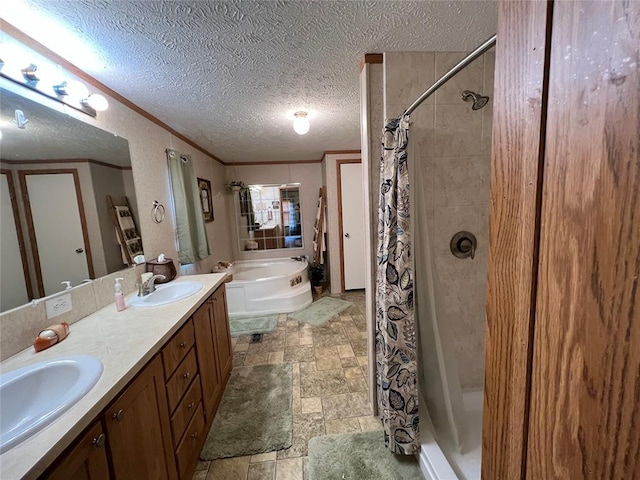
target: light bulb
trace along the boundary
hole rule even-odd
[[[99,94],[92,94],[82,101],[82,103],[92,108],[96,111],[105,111],[108,107],[108,103],[107,99],[103,96]]]
[[[11,78],[23,80],[23,75],[21,70],[29,66],[31,62],[29,60],[29,53],[15,44],[2,43],[0,46],[0,67],[3,73]]]
[[[49,85],[50,86],[57,85],[63,82],[64,80],[63,74],[58,67],[50,64],[45,64],[38,67],[36,72],[41,82]]]
[[[295,118],[293,124],[294,131],[299,134],[302,135],[306,134],[309,130],[310,126],[309,121],[307,118],[307,112],[299,111],[294,114]]]

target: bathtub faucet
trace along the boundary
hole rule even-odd
[[[302,262],[303,261],[307,261],[308,263],[308,256],[306,255],[302,255],[304,256],[297,256],[291,257],[291,259]]]

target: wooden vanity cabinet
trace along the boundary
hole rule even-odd
[[[196,342],[196,333],[193,316],[185,324],[163,348],[162,353],[164,364],[164,374],[167,396],[167,408],[170,414],[170,419],[172,435],[172,453],[174,454],[179,478],[184,479],[189,478],[195,468],[198,458],[206,437],[202,404],[203,399],[200,372],[201,368],[197,359],[195,346]]]
[[[224,284],[208,298],[156,355],[102,413],[95,422],[40,478],[50,480],[75,479],[98,480],[163,479],[174,480],[191,478],[232,368],[232,353]]]
[[[223,387],[220,374],[217,366],[213,316],[213,306],[210,297],[194,314],[192,318],[196,337],[196,343],[197,357],[200,370],[204,409],[204,416],[207,422],[213,419],[218,402],[221,397]]]
[[[110,478],[106,445],[106,436],[104,432],[100,421],[96,421],[84,434],[80,436],[70,448],[59,463],[42,478],[49,480],[109,480]]]
[[[226,305],[226,294],[224,286],[220,286],[196,312],[193,316],[194,327],[196,335],[196,347],[201,378],[206,425],[210,427],[232,367],[232,353],[227,310]]]
[[[223,384],[225,386],[232,369],[233,357],[226,297],[226,290],[224,284],[214,292],[210,298],[213,305],[213,317],[215,336],[215,341],[219,371]]]
[[[120,395],[104,413],[105,422],[112,466],[115,479],[157,479],[166,478],[174,480],[177,478],[170,433],[170,426],[162,365],[159,354],[150,362],[136,378]]]

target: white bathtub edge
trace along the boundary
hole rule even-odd
[[[422,418],[420,424],[420,437],[421,447],[418,455],[417,453],[420,469],[426,480],[459,480],[458,476],[455,472],[435,438],[430,428],[433,428],[425,406],[426,402],[420,393],[419,404],[421,408],[419,413]]]
[[[458,480],[459,477],[454,472],[439,446],[430,433],[427,440],[422,439],[420,452],[418,457],[420,469],[426,480]]]
[[[283,313],[284,314],[292,313],[303,309],[307,307],[313,303],[313,298],[305,302],[302,306],[291,309],[284,309],[285,311],[282,309],[275,309],[257,312],[251,312],[229,313],[229,318],[257,317],[268,315],[279,314]]]

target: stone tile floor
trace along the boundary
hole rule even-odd
[[[372,416],[368,400],[367,355],[364,291],[356,291],[335,296],[353,302],[353,306],[334,317],[323,325],[316,327],[287,318],[286,314],[280,314],[277,330],[264,335],[261,343],[250,344],[250,335],[233,338],[234,354],[234,366],[289,362],[293,367],[293,444],[289,449],[264,454],[211,461],[200,461],[192,480],[299,480],[308,479],[307,466],[307,445],[310,438],[327,434],[381,430],[380,422]]]

